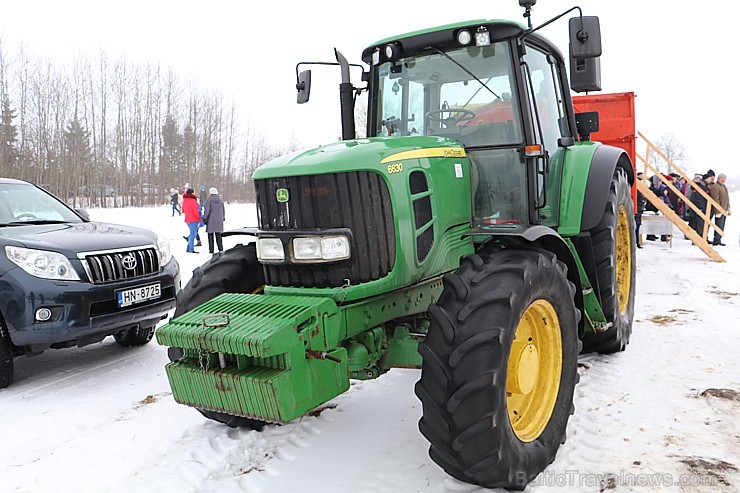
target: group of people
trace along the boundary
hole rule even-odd
[[[216,187],[211,187],[206,193],[206,188],[203,184],[200,189],[200,199],[196,196],[193,188],[186,184],[183,195],[173,188],[170,190],[171,196],[172,214],[173,218],[176,211],[180,215],[185,214],[184,220],[188,227],[188,235],[182,237],[188,241],[186,252],[191,253],[198,253],[194,247],[202,245],[198,231],[200,227],[205,226],[208,240],[209,253],[213,254],[216,247],[219,252],[223,252],[222,234],[224,229],[225,213],[224,203]]]
[[[729,216],[731,212],[728,191],[726,185],[726,176],[723,172],[716,176],[713,170],[709,169],[705,174],[697,173],[691,184],[682,176],[675,173],[663,174],[664,178],[672,184],[675,189],[679,191],[699,210],[706,215],[708,202],[704,194],[695,190],[700,189],[718,204]],[[649,186],[652,192],[690,226],[700,236],[704,235],[705,220],[657,175],[653,175],[649,181]],[[637,204],[637,213],[635,217],[637,245],[641,249],[639,233],[642,215],[646,210],[655,212],[659,209],[652,204],[638,191]],[[712,206],[708,216],[714,218],[714,223],[719,229],[724,230],[726,217],[717,207]],[[713,239],[705,239],[714,246],[725,246],[719,233],[714,227]],[[657,240],[657,236],[647,234],[646,240]],[[638,180],[644,180],[644,174],[640,171],[637,175]],[[667,237],[662,235],[661,240],[667,241]]]

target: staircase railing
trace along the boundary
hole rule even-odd
[[[638,182],[637,188],[646,198],[674,224],[698,247],[713,260],[721,262],[725,261],[706,241],[709,225],[724,238],[725,232],[712,221],[712,212],[713,208],[723,215],[728,215],[727,211],[723,208],[703,190],[694,183],[683,170],[674,163],[656,146],[639,131],[638,135],[647,145],[645,155],[636,154],[637,158],[643,163],[645,175],[649,170],[654,174],[674,193],[703,220],[704,227],[701,237],[681,218],[656,195],[650,189],[645,183]],[[685,179],[688,185],[693,189],[693,193],[700,193],[707,201],[706,211],[701,210],[680,190],[675,187],[671,181],[667,179],[650,163],[650,152],[654,152],[668,163],[669,167]]]

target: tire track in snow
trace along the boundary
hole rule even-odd
[[[99,372],[110,367],[123,364],[147,356],[144,352],[133,350],[131,354],[111,355],[106,356],[107,360],[103,363],[97,364],[83,369],[75,370],[68,375],[64,376],[57,374],[48,377],[44,377],[45,382],[37,385],[22,384],[18,385],[19,392],[13,392],[17,387],[10,387],[9,390],[3,391],[11,394],[7,396],[0,395],[0,405],[6,404],[21,399],[33,398],[42,391],[51,388],[70,387],[63,384],[77,380],[83,381],[88,375]]]
[[[205,420],[203,426],[192,427],[183,434],[182,438],[168,447],[167,452],[151,467],[153,474],[129,478],[126,482],[125,491],[134,491],[138,488],[148,491],[196,491],[200,493],[236,491],[259,493],[262,489],[254,485],[251,478],[257,475],[272,477],[277,476],[282,465],[294,462],[296,452],[311,445],[312,438],[323,434],[322,423],[331,421],[323,417],[304,416],[297,421],[281,426],[268,424],[261,432],[244,429],[230,429],[223,425]],[[175,472],[165,476],[155,473],[162,470]]]

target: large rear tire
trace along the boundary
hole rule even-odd
[[[192,278],[181,292],[178,298],[175,314],[175,318],[189,311],[223,293],[255,293],[260,292],[265,283],[263,269],[257,260],[255,244],[237,246],[215,255],[203,265],[194,270]],[[254,429],[261,429],[266,423],[262,421],[201,409],[197,409],[206,417],[232,427],[244,427]],[[183,356],[183,348],[169,347],[168,356],[171,361],[175,361]]]
[[[0,389],[8,387],[13,382],[14,376],[14,366],[12,344],[7,330],[2,321],[0,316]]]
[[[631,190],[624,171],[618,167],[613,177],[603,216],[597,226],[591,230],[598,280],[601,305],[606,319],[611,325],[606,331],[598,333],[587,332],[583,339],[584,351],[608,354],[623,351],[629,343],[634,315],[636,262],[635,229]]]
[[[575,286],[567,280],[566,266],[551,253],[543,250],[506,249],[484,257],[473,255],[465,257],[456,272],[445,276],[443,292],[438,302],[429,306],[431,322],[427,338],[418,348],[423,357],[421,378],[415,389],[424,411],[418,427],[430,443],[429,456],[449,474],[463,481],[487,487],[522,489],[553,461],[560,444],[564,442],[567,422],[573,411],[573,392],[577,380],[578,330],[579,313],[574,304]]]

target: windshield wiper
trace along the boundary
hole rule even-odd
[[[479,78],[468,69],[445,52],[441,50],[436,47],[432,46],[431,48],[439,54],[443,56],[452,62],[481,84],[481,86],[488,90],[493,96],[500,100],[502,98],[498,95]]]
[[[39,220],[21,221],[12,221],[4,225],[8,226],[12,226],[33,225],[57,224],[64,224],[68,222],[64,220],[57,220],[37,219]]]

